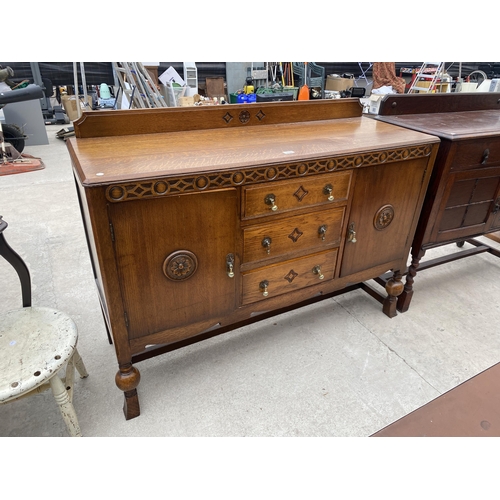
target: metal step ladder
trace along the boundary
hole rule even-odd
[[[167,107],[165,100],[158,90],[149,73],[141,62],[113,62],[112,65],[123,93],[129,101],[129,108],[146,108]]]
[[[444,66],[445,62],[424,62],[416,73],[408,90],[408,94],[425,92],[426,93],[431,93],[439,90],[445,70]],[[435,68],[434,72],[429,71],[430,68]]]

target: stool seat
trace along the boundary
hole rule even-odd
[[[71,318],[65,313],[47,307],[27,307],[9,311],[0,315],[0,403],[5,403],[39,387],[55,375],[69,360],[75,350],[77,339],[77,327]]]
[[[20,280],[23,308],[6,311],[0,310],[0,404],[7,403],[51,389],[70,436],[81,438],[82,434],[72,400],[75,367],[81,378],[86,378],[88,373],[77,349],[78,331],[75,323],[66,313],[47,307],[32,307],[31,278],[28,267],[22,258],[7,243],[4,233],[8,225],[0,214],[0,255],[14,268]],[[63,377],[59,376],[64,367],[65,372]]]

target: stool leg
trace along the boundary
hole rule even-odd
[[[50,385],[55,398],[70,435],[73,437],[80,437],[82,436],[76,413],[70,399],[67,391],[61,379],[56,375],[50,379]]]
[[[75,370],[74,361],[74,356],[72,356],[68,362],[66,368],[66,374],[64,380],[65,387],[68,393],[69,400],[71,403],[73,399],[74,379]]]
[[[73,355],[74,364],[81,378],[85,378],[89,375],[84,364],[82,359],[79,354],[77,349],[75,347],[75,351]]]

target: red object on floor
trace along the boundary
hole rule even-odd
[[[500,363],[484,371],[395,422],[375,433],[370,437],[500,437]]]
[[[23,155],[23,159],[30,161],[11,161],[4,163],[0,160],[0,176],[7,175],[22,173],[32,171],[40,170],[46,168],[42,161],[36,158],[26,157]]]

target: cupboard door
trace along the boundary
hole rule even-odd
[[[406,258],[411,244],[411,238],[420,210],[419,201],[421,197],[428,159],[418,159],[361,169],[356,172],[353,201],[350,216],[346,228],[346,239],[341,270],[342,277],[383,264]],[[355,231],[355,242],[352,235]]]
[[[496,167],[457,172],[450,174],[440,208],[439,217],[434,228],[433,240],[443,243],[447,241],[470,237],[482,234],[498,224],[497,219],[498,209],[496,209],[500,186],[500,168]]]
[[[235,252],[237,221],[237,194],[235,189],[228,190],[109,204],[110,221],[113,227],[117,267],[121,283],[122,298],[128,322],[129,338],[137,338],[171,328],[187,325],[212,317],[219,317],[233,310],[235,302],[235,279],[228,276],[226,265],[227,255]]]
[[[492,204],[492,209],[490,217],[489,224],[486,231],[498,230],[500,227],[500,183],[496,194],[496,198]]]

